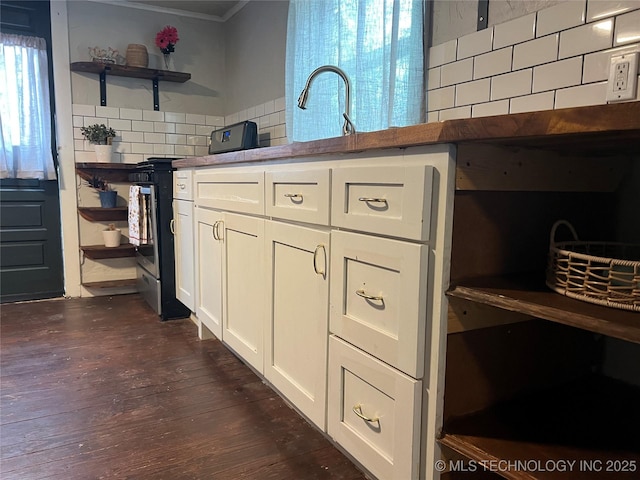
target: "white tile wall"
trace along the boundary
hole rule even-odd
[[[556,89],[581,84],[583,58],[581,56],[572,58],[539,66],[533,68],[533,93]]]
[[[513,69],[516,70],[551,62],[557,60],[558,48],[559,34],[553,34],[514,46],[513,59]]]
[[[616,17],[615,40],[614,45],[617,46],[640,41],[640,10],[636,10],[636,11]]]
[[[535,35],[536,14],[532,13],[501,24],[495,25],[494,30],[494,36],[493,49],[498,49],[533,39]]]
[[[532,77],[532,70],[529,69],[519,71],[494,77],[491,80],[491,100],[496,100],[523,95],[531,93]]]
[[[79,127],[96,123],[105,123],[116,130],[117,135],[114,141],[113,162],[137,163],[153,156],[183,157],[208,155],[208,144],[211,131],[239,121],[250,120],[257,123],[261,146],[281,145],[287,143],[285,123],[285,98],[281,97],[260,105],[226,116],[228,117],[131,109],[77,104],[73,105],[74,147],[77,162],[92,162],[96,160],[92,145],[85,141]]]
[[[491,51],[493,39],[493,27],[489,27],[489,28],[466,35],[458,39],[457,59],[462,59],[474,56]]]
[[[537,17],[536,36],[539,37],[564,30],[585,23],[586,15],[586,0],[579,1],[567,1],[537,12]]]
[[[474,65],[473,78],[476,79],[493,76],[511,71],[512,59],[512,51],[513,47],[508,47],[488,53],[477,56],[474,60]]]
[[[554,101],[555,95],[553,91],[519,97],[510,99],[510,108],[509,113],[519,113],[546,110],[550,110],[554,108]]]
[[[474,64],[473,58],[469,58],[463,60],[447,64],[441,67],[441,86],[443,87],[472,80]]]
[[[472,110],[472,117],[481,117],[497,115],[508,114],[509,112],[509,99],[499,101],[484,103],[473,105]]]
[[[613,18],[598,22],[585,25],[561,32],[558,58],[562,59],[609,48],[611,48],[613,39]]]
[[[566,0],[552,6],[510,21],[467,35],[430,49],[427,94],[427,121],[458,118],[467,112],[474,117],[607,103],[603,92],[608,78],[611,55],[640,51],[640,1]],[[468,75],[469,62],[473,60],[473,75],[471,80]],[[640,98],[640,89],[635,96]]]
[[[596,1],[589,1],[587,8],[587,21],[590,22],[595,21],[612,16],[621,14],[628,11],[638,8],[638,0],[628,0],[624,1],[618,0],[600,0]]]

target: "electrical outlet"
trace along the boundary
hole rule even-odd
[[[607,87],[606,101],[610,102],[615,102],[627,100],[635,100],[637,91],[638,63],[638,52],[635,52],[611,57],[609,77]]]

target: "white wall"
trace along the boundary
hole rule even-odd
[[[146,45],[149,55],[149,68],[163,68],[161,53],[154,43],[156,33],[168,24],[177,27],[180,39],[172,55],[176,71],[191,73],[191,79],[185,83],[159,82],[160,110],[173,112],[212,115],[224,115],[225,83],[226,79],[224,30],[221,23],[181,16],[87,1],[69,1],[68,6],[70,61],[91,61],[87,48],[98,46],[103,48],[110,47],[118,50],[124,58],[129,43]],[[152,84],[150,80],[107,76],[107,106],[153,110]],[[98,76],[94,74],[82,74],[74,72],[72,76],[73,104],[100,105]]]
[[[253,0],[225,23],[227,90],[225,101],[225,115],[236,112],[285,96],[284,86],[287,18],[289,0]]]

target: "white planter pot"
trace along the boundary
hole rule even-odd
[[[118,247],[120,244],[121,232],[120,228],[115,230],[103,230],[103,234],[104,242],[105,247]]]
[[[96,161],[100,163],[107,163],[112,161],[112,151],[113,145],[93,145],[96,153]]]

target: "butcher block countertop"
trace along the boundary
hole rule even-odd
[[[182,168],[253,162],[291,158],[301,158],[321,155],[351,153],[390,148],[403,148],[413,146],[446,143],[461,145],[485,144],[508,147],[541,149],[574,155],[598,156],[625,153],[640,153],[640,101],[616,104],[593,106],[467,119],[451,120],[356,134],[313,141],[198,157],[191,157],[173,161],[173,167]]]

